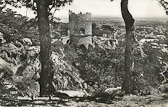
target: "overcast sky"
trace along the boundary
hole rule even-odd
[[[69,9],[71,9],[73,11],[78,12],[82,11],[83,12],[90,12],[94,15],[103,16],[121,16],[120,5],[121,0],[115,0],[112,2],[109,1],[111,0],[72,0],[74,1],[71,6],[67,6],[63,8],[60,12],[60,14],[58,11],[57,14],[62,15],[63,15],[62,13],[67,14]],[[129,0],[129,9],[133,16],[138,17],[159,17],[166,16],[164,11],[163,7],[161,7],[157,1],[158,0]]]
[[[58,17],[64,17],[68,18],[68,11],[71,10],[77,13],[82,12],[88,12],[92,13],[92,16],[108,16],[121,17],[121,15],[120,4],[121,0],[115,0],[112,2],[109,1],[111,0],[73,0],[73,3],[69,6],[70,5],[65,5],[67,6],[63,7],[54,14]],[[158,0],[129,0],[129,9],[131,13],[134,17],[166,17],[166,16],[165,12],[163,8],[157,1]],[[26,9],[18,9],[18,11],[24,15],[26,15]],[[30,16],[32,16],[32,12],[29,10],[28,9],[27,14]]]

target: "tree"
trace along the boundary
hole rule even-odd
[[[128,0],[121,0],[121,11],[123,20],[124,20],[126,32],[125,41],[125,56],[124,69],[125,73],[123,81],[123,83],[122,87],[123,91],[125,91],[126,94],[130,94],[133,93],[134,89],[133,91],[133,79],[132,81],[133,77],[132,76],[134,68],[133,56],[134,44],[136,41],[134,35],[134,23],[135,21],[128,9]],[[167,15],[168,13],[168,2],[167,2],[164,0],[158,0],[158,1],[164,8],[166,12]],[[114,0],[110,0],[112,1]]]
[[[128,0],[121,0],[121,9],[123,20],[124,18],[126,32],[125,41],[125,62],[124,67],[125,73],[124,77],[125,76],[124,78],[123,85],[122,87],[126,94],[128,94],[132,93],[133,89],[132,79],[131,77],[134,66],[133,57],[132,59],[133,50],[133,46],[135,42],[134,33],[133,34],[134,28],[134,21],[135,21],[130,13],[128,9]]]
[[[168,15],[168,1],[164,0],[157,0],[161,5],[164,9],[167,15]]]
[[[25,7],[30,8],[36,12],[37,12],[38,24],[39,33],[40,45],[40,52],[41,70],[39,82],[40,86],[40,96],[44,96],[49,95],[52,93],[53,89],[52,81],[53,79],[53,72],[51,69],[51,59],[50,61],[51,53],[51,40],[50,33],[49,20],[49,16],[52,9],[55,8],[56,11],[60,6],[65,6],[66,3],[70,3],[73,1],[71,0],[21,0],[4,0],[0,2],[1,3],[9,4],[15,7],[19,8],[22,6],[27,6]],[[20,5],[21,3],[21,6]]]
[[[41,96],[51,94],[53,90],[52,79],[53,81],[53,71],[51,69],[51,63],[50,59],[51,55],[51,39],[50,35],[49,20],[49,14],[50,10],[54,7],[56,7],[56,8],[64,5],[66,3],[71,1],[63,0],[34,0],[37,6],[36,8],[37,12],[38,24],[39,28],[40,48],[40,54],[41,68],[40,78],[39,82],[40,86],[40,94]],[[50,5],[52,5],[51,9],[50,6]]]
[[[168,1],[165,0],[157,0],[161,5],[163,7],[166,13],[166,15],[168,15]],[[168,32],[167,31],[168,31],[168,23],[167,23],[167,26],[166,26],[166,36],[168,36]],[[167,21],[168,22],[168,21]]]

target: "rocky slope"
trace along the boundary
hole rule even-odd
[[[40,47],[38,46],[32,46],[32,41],[28,38],[24,38],[18,41],[14,41],[9,43],[3,42],[1,47],[0,45],[0,71],[1,83],[2,85],[6,84],[10,85],[14,87],[18,90],[24,95],[31,96],[38,96],[39,92],[39,86],[38,81],[41,65],[40,66],[39,55]],[[54,73],[53,86],[54,84],[55,89],[59,89],[63,90],[70,89],[77,90],[82,89],[82,83],[83,81],[79,76],[78,70],[64,60],[65,56],[64,51],[62,47],[57,47],[57,52],[53,50],[51,57],[53,65],[52,66]],[[6,41],[3,39],[3,35],[1,33],[1,37],[2,41]]]

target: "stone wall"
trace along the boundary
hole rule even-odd
[[[83,45],[88,49],[89,45],[93,46],[91,45],[93,45],[92,42],[92,36],[91,35],[89,36],[82,36],[76,35],[78,36],[72,35],[70,39],[74,41],[72,41],[73,43],[74,44],[78,46]]]

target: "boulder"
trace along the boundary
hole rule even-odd
[[[113,94],[119,91],[121,91],[122,88],[121,87],[117,87],[115,88],[107,88],[104,92],[106,93]]]
[[[0,44],[6,43],[6,41],[3,37],[3,34],[2,36],[0,32]]]
[[[58,92],[66,94],[70,97],[82,97],[86,96],[86,93],[85,92],[81,90],[77,91],[69,90],[58,90]]]
[[[0,69],[2,69],[6,67],[9,67],[11,65],[9,63],[4,60],[5,59],[0,58]]]
[[[28,38],[23,38],[22,41],[24,45],[32,45],[32,41]]]

